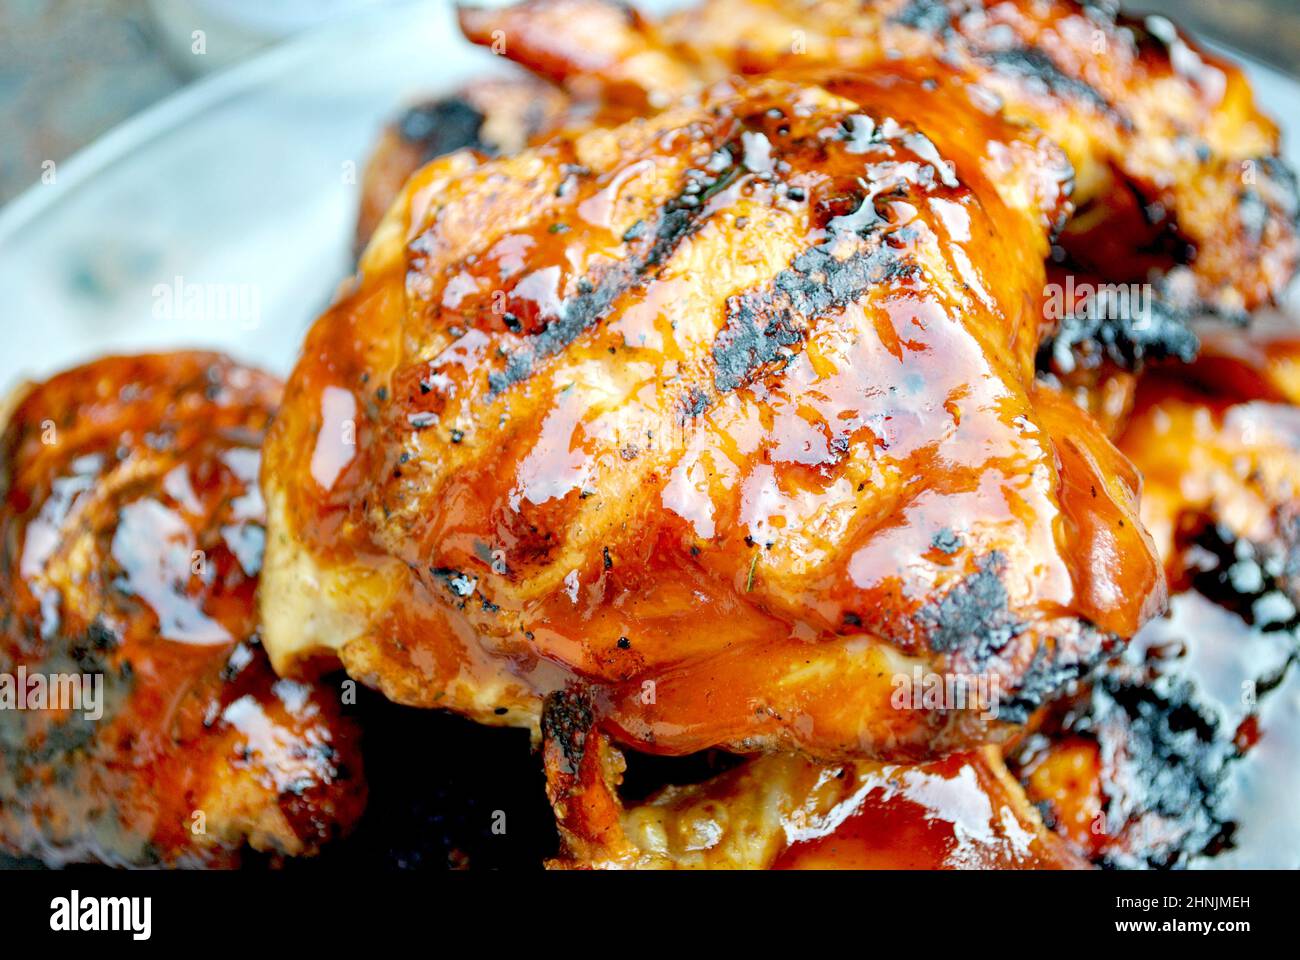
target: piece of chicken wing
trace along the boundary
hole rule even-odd
[[[274,379],[208,353],[106,358],[29,388],[12,413],[0,441],[0,677],[8,680],[11,699],[0,712],[0,849],[54,863],[94,860],[116,865],[230,865],[243,845],[278,854],[309,853],[357,819],[364,801],[356,730],[338,714],[339,695],[273,674],[258,641],[254,594],[263,553],[263,504],[257,484],[262,436],[281,391]]]

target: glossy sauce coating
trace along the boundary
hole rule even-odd
[[[504,9],[462,8],[461,25],[471,40],[487,45],[502,34],[510,38],[506,55],[583,96],[595,88],[611,99],[655,106],[726,74],[800,71],[826,63],[842,69],[894,69],[900,61],[956,67],[980,95],[1003,106],[1008,116],[1039,126],[1065,149],[1076,172],[1076,215],[1059,241],[1081,267],[1101,272],[1110,282],[1146,282],[1153,273],[1162,274],[1161,297],[1179,310],[1208,308],[1236,315],[1276,301],[1296,271],[1299,255],[1296,179],[1280,160],[1276,125],[1258,112],[1241,69],[1200,48],[1162,17],[1136,18],[1117,13],[1113,5],[1057,0],[705,0],[653,22],[628,14],[609,0],[530,0]],[[600,22],[590,36],[554,27],[556,22]]]
[[[338,715],[337,695],[273,675],[259,645],[254,595],[263,554],[264,509],[257,483],[261,439],[281,391],[275,380],[211,353],[105,358],[28,389],[9,419],[0,447],[0,672],[10,677],[61,674],[100,678],[102,717],[77,709],[0,709],[0,847],[55,863],[92,860],[118,865],[230,865],[243,845],[284,855],[308,852],[355,821],[365,800],[355,729]]]
[[[362,253],[374,230],[410,175],[434,158],[462,148],[473,148],[489,155],[515,153],[533,139],[556,126],[572,107],[568,98],[555,87],[533,76],[480,79],[450,94],[419,102],[407,108],[386,127],[367,160],[363,175],[356,233],[356,253]]]
[[[997,736],[1116,636],[1128,636],[1163,602],[1161,574],[1135,512],[1136,476],[1089,419],[1032,380],[1047,235],[1065,214],[1066,165],[1054,147],[968,98],[965,84],[937,68],[810,83],[739,83],[624,126],[581,125],[517,156],[486,162],[467,152],[434,162],[411,180],[365,254],[358,284],[313,327],[268,442],[263,478],[271,524],[263,602],[269,652],[282,671],[338,656],[350,672],[403,702],[450,707],[491,723],[535,723],[542,695],[576,681],[594,684],[603,722],[618,738],[658,752],[793,745],[822,756],[922,757]],[[1009,712],[999,724],[972,713],[893,709],[891,676],[914,665],[999,676]]]

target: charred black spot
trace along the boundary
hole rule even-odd
[[[892,18],[892,22],[926,32],[933,35],[949,32],[951,20],[946,0],[910,0],[906,7]]]
[[[949,527],[944,527],[934,534],[931,543],[934,548],[948,555],[953,555],[961,548],[962,542],[960,537]]]
[[[1008,594],[1000,577],[1006,560],[995,550],[976,562],[976,572],[967,576],[946,592],[943,597],[924,606],[916,613],[917,621],[925,629],[931,650],[939,654],[961,653],[966,662],[976,667],[984,663],[1025,628],[1025,624],[1010,611]]]
[[[1189,537],[1180,538],[1179,545],[1191,586],[1204,596],[1240,617],[1245,623],[1261,631],[1300,630],[1300,614],[1296,611],[1292,571],[1298,561],[1294,544],[1258,544],[1236,537],[1227,528],[1217,525],[1207,525]]]
[[[1253,166],[1254,182],[1243,187],[1237,197],[1238,217],[1249,240],[1255,244],[1262,241],[1270,221],[1277,215],[1289,223],[1293,230],[1300,227],[1300,187],[1295,174],[1287,164],[1274,155],[1246,161]]]
[[[1191,363],[1199,352],[1199,338],[1189,325],[1189,313],[1156,296],[1149,297],[1144,309],[1133,310],[1133,297],[1117,293],[1113,285],[1100,287],[1085,315],[1071,314],[1061,320],[1055,332],[1041,342],[1037,356],[1038,370],[1068,373],[1079,367],[1093,368],[1106,359],[1126,370],[1139,370],[1145,362],[1170,359]]]
[[[541,722],[544,741],[558,746],[565,760],[569,773],[574,773],[579,769],[585,751],[587,735],[594,725],[594,714],[591,702],[585,690],[580,687],[554,691],[545,698]]]
[[[121,639],[115,630],[99,617],[96,617],[87,628],[86,635],[86,643],[90,648],[101,651],[113,650],[121,644]]]
[[[429,571],[431,575],[442,581],[448,590],[457,597],[462,598],[472,596],[477,586],[477,578],[455,569],[442,567],[430,567]]]
[[[1082,663],[1076,660],[1059,660],[1046,645],[1038,646],[1030,663],[1020,678],[1010,697],[1003,699],[999,706],[998,719],[1015,724],[1025,724],[1036,710],[1056,696],[1071,682],[1088,672],[1102,656],[1100,641],[1087,644],[1088,649],[1097,651],[1094,662]],[[1084,624],[1079,629],[1096,633],[1091,626]]]
[[[454,96],[414,106],[402,115],[397,122],[397,130],[404,141],[420,148],[422,162],[427,162],[441,155],[467,147],[487,149],[480,137],[485,118],[482,113],[462,98]]]
[[[692,387],[683,401],[684,417],[688,419],[700,416],[707,411],[710,404],[710,397],[708,393],[699,387]]]
[[[1133,838],[1129,844],[1107,851],[1101,861],[1108,866],[1176,866],[1211,847],[1228,828],[1222,810],[1229,763],[1237,754],[1230,731],[1220,730],[1216,719],[1198,706],[1193,685],[1182,679],[1156,686],[1135,683],[1125,677],[1107,674],[1093,685],[1087,711],[1068,723],[1068,732],[1090,735],[1098,741],[1105,757],[1114,758],[1108,774],[1112,781],[1106,814],[1110,833]],[[1157,820],[1159,828],[1140,828]]]

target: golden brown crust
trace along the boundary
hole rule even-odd
[[[570,110],[570,100],[555,87],[530,76],[481,79],[445,96],[420,102],[404,110],[384,130],[368,160],[363,176],[355,242],[358,255],[411,174],[433,159],[458,149],[471,149],[487,155],[511,154],[520,150],[533,139],[557,126]]]

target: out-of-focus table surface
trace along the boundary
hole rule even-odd
[[[106,131],[189,82],[195,72],[184,54],[169,53],[165,36],[146,0],[0,0],[0,177],[0,205],[40,178],[45,161],[61,162]],[[1134,10],[1162,13],[1200,34],[1241,50],[1295,75],[1300,75],[1300,2],[1291,0],[1138,0],[1125,6]]]
[[[145,0],[0,0],[0,147],[0,204],[6,201],[40,178],[44,161],[60,162],[107,130],[178,89],[189,79],[166,56],[156,27]]]

